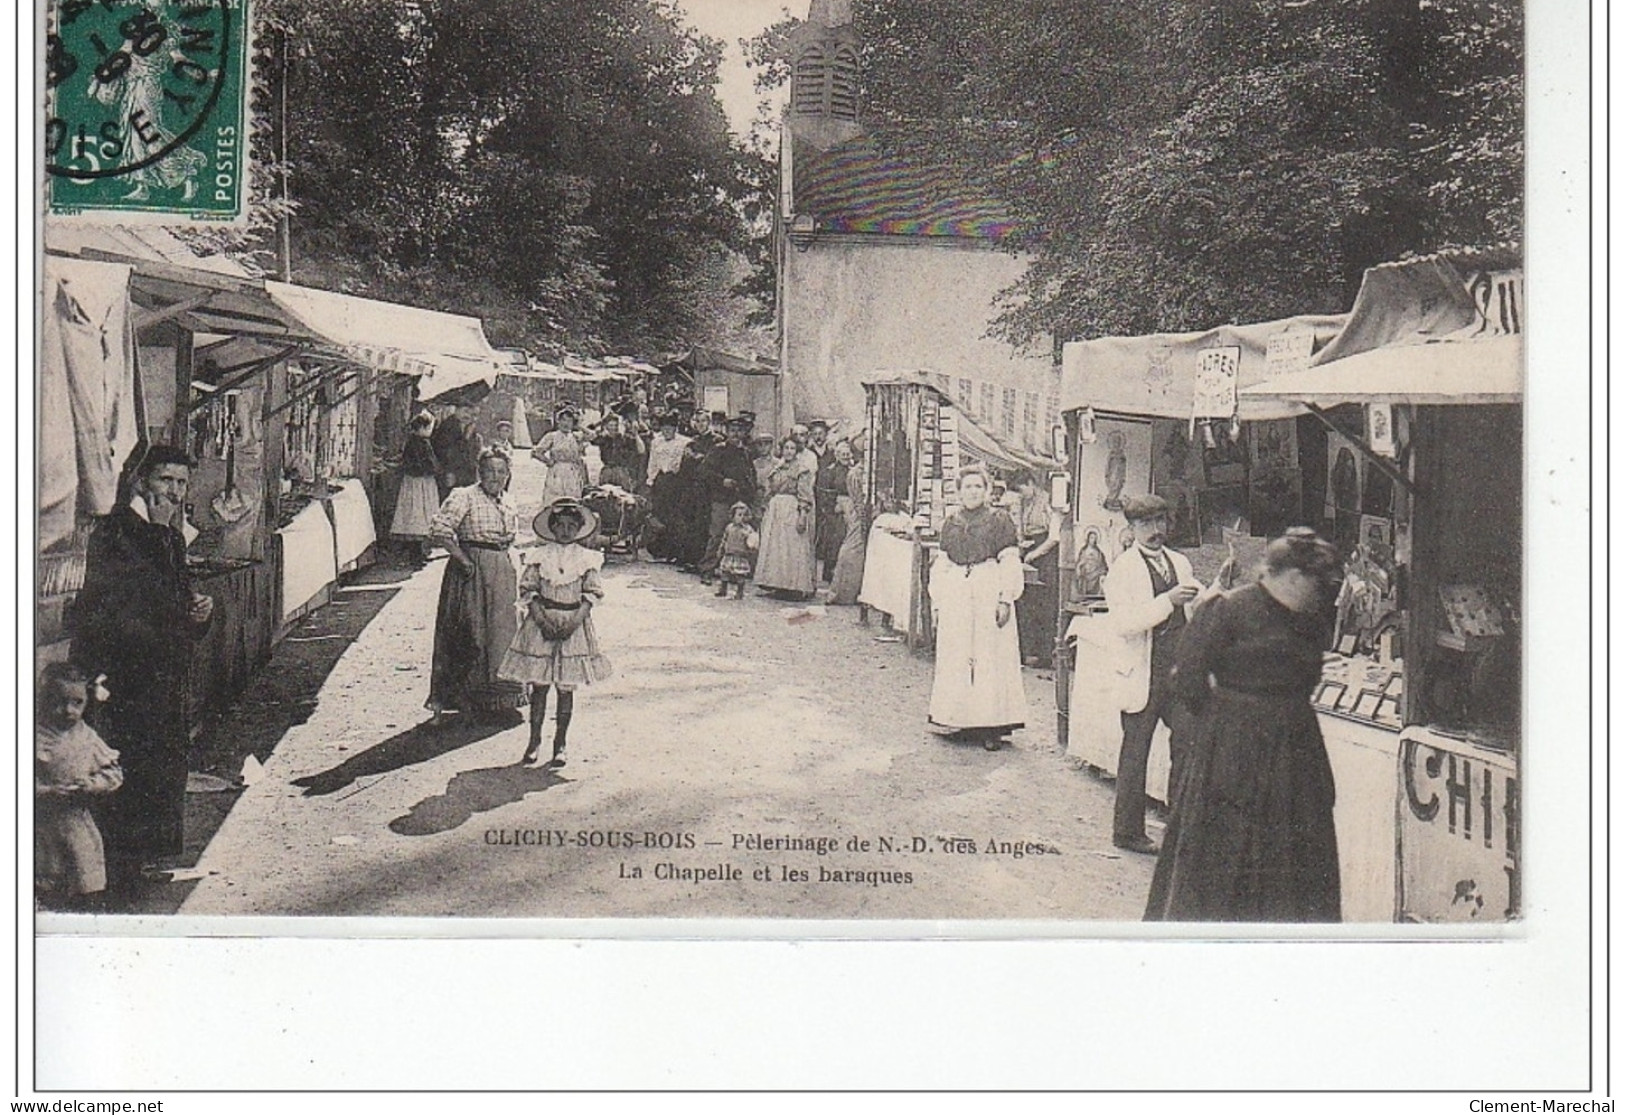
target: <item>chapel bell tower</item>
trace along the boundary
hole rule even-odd
[[[791,70],[789,125],[796,138],[821,151],[863,134],[858,119],[858,36],[852,21],[851,0],[812,0],[807,19],[792,30],[788,36]]]

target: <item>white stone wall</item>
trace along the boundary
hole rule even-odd
[[[846,429],[859,428],[865,420],[863,382],[901,371],[923,371],[985,428],[1003,440],[1044,452],[1050,445],[1050,427],[1057,421],[1058,375],[1049,346],[1027,353],[986,335],[994,312],[994,296],[1022,276],[1024,261],[1005,252],[962,242],[884,236],[818,235],[807,245],[785,247],[783,286],[785,388],[799,422],[814,417],[841,418]]]

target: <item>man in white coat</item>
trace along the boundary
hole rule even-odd
[[[1136,542],[1115,559],[1103,583],[1109,621],[1117,637],[1108,641],[1123,734],[1116,779],[1113,842],[1118,848],[1153,855],[1159,848],[1145,833],[1147,764],[1154,732],[1159,719],[1173,730],[1174,692],[1170,679],[1181,633],[1200,591],[1188,559],[1164,545],[1168,526],[1168,503],[1155,495],[1125,498],[1123,512]],[[1175,753],[1174,776],[1181,768]]]

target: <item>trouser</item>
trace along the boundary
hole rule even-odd
[[[1181,732],[1175,729],[1176,698],[1172,684],[1165,671],[1155,671],[1153,675],[1146,706],[1137,713],[1121,712],[1123,735],[1116,775],[1113,838],[1118,841],[1139,839],[1145,836],[1146,783],[1149,754],[1158,720],[1167,725],[1172,733],[1171,750],[1172,770],[1169,781],[1171,799],[1180,767],[1178,751],[1182,743]]]
[[[731,518],[732,512],[732,504],[728,502],[712,502],[710,506],[708,532],[704,555],[700,567],[703,572],[715,571],[720,561],[720,555],[723,533]]]

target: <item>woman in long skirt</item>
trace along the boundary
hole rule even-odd
[[[1006,511],[988,506],[989,477],[979,465],[963,467],[959,479],[960,508],[943,525],[940,548],[931,566],[929,587],[936,624],[935,668],[930,707],[930,721],[965,737],[979,740],[987,750],[998,750],[1004,736],[1025,724],[1026,708],[1014,606],[1024,588],[1015,523]]]
[[[829,603],[833,605],[856,605],[861,591],[865,565],[868,522],[864,473],[855,460],[850,445],[844,441],[836,444],[835,451],[847,468],[845,495],[839,500],[838,508],[845,522],[845,534],[838,552]]]
[[[1216,598],[1197,609],[1181,639],[1175,674],[1176,689],[1193,714],[1181,783],[1154,874],[1146,920],[1313,922],[1341,920],[1340,878],[1333,810],[1336,789],[1310,694],[1319,679],[1327,632],[1325,610],[1341,577],[1335,549],[1307,528],[1297,528],[1268,546],[1264,579]]]
[[[393,537],[414,547],[419,561],[426,560],[430,546],[429,538],[431,521],[439,507],[438,482],[440,466],[431,441],[434,420],[431,414],[425,412],[412,419],[410,433],[403,450],[401,477],[390,532]]]
[[[670,524],[673,556],[679,567],[693,573],[703,561],[708,534],[710,509],[704,466],[707,449],[705,442],[691,442],[685,449],[677,471],[673,518]]]
[[[1030,470],[1018,475],[1020,529],[1022,534],[1023,560],[1029,568],[1027,586],[1017,606],[1023,663],[1047,668],[1052,662],[1058,626],[1060,514],[1049,506],[1048,493],[1039,487],[1037,478]]]
[[[767,478],[769,496],[760,531],[761,543],[755,577],[758,587],[770,591],[788,593],[803,598],[810,597],[816,586],[816,570],[814,521],[814,472],[795,437],[786,437],[781,443],[779,461]]]
[[[532,456],[548,466],[542,496],[544,507],[561,498],[580,499],[588,480],[582,438],[577,431],[578,415],[574,409],[567,407],[558,412],[556,428],[544,436],[532,450]]]
[[[453,490],[432,521],[431,537],[451,555],[444,573],[436,621],[428,707],[437,722],[444,712],[454,709],[499,719],[512,719],[525,700],[521,685],[498,677],[498,666],[516,631],[517,576],[509,551],[517,531],[517,517],[503,494],[509,479],[510,462],[503,454],[487,451],[479,460],[479,484]]]

